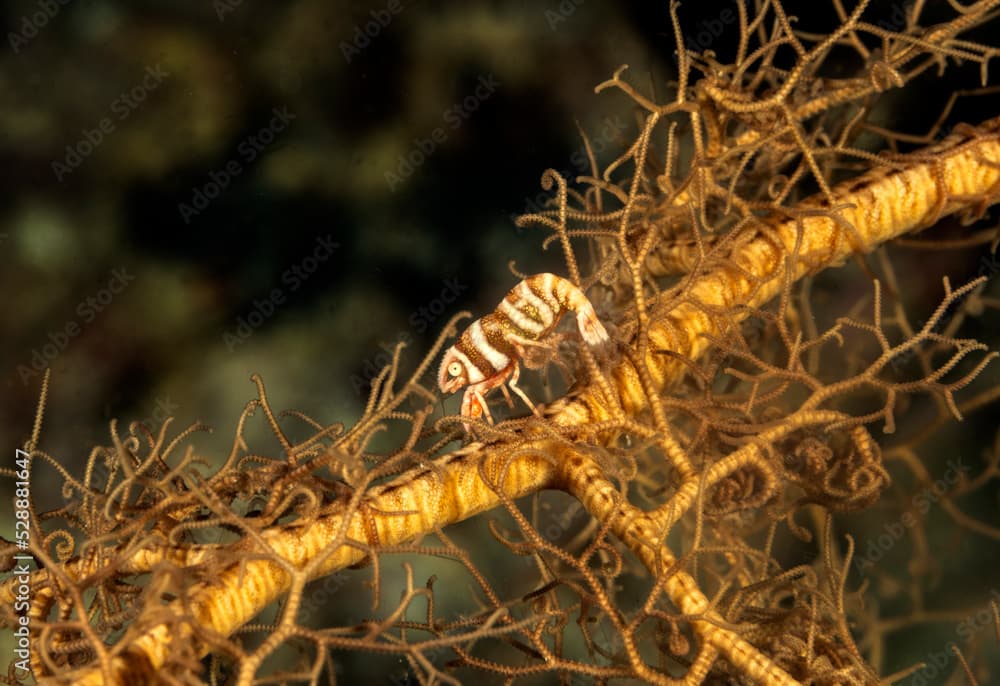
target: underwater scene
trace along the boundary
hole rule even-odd
[[[1000,0],[485,1],[255,2],[248,0],[16,0],[0,6],[0,254],[5,313],[0,319],[0,684],[134,685],[519,684],[984,685],[1000,678]]]

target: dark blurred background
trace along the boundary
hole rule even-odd
[[[626,5],[402,2],[269,4],[231,1],[164,3],[5,2],[1,15],[9,43],[0,53],[0,145],[0,244],[6,311],[3,321],[3,432],[9,445],[22,443],[30,426],[44,365],[54,370],[44,445],[64,461],[83,458],[90,442],[106,440],[109,419],[154,419],[170,413],[185,424],[200,418],[227,432],[252,391],[248,374],[258,371],[273,390],[277,406],[295,406],[327,420],[357,417],[369,379],[389,359],[384,347],[405,339],[415,360],[454,312],[489,308],[514,283],[507,262],[525,271],[560,267],[557,251],[541,254],[538,230],[516,230],[510,217],[539,205],[541,172],[548,166],[577,175],[585,170],[576,120],[607,153],[632,137],[634,119],[621,96],[594,97],[591,89],[627,61],[644,81],[665,84],[666,16]]]
[[[18,445],[28,432],[44,365],[54,370],[46,446],[63,460],[73,460],[91,440],[101,440],[111,418],[205,420],[224,429],[254,390],[245,381],[254,370],[286,395],[277,400],[331,419],[355,417],[371,376],[389,359],[384,347],[408,339],[415,360],[454,312],[489,310],[514,282],[508,261],[524,272],[562,268],[557,250],[539,251],[540,230],[514,228],[512,216],[538,208],[546,196],[538,182],[547,166],[571,177],[587,170],[577,123],[589,134],[601,161],[612,160],[635,135],[635,112],[616,90],[595,97],[592,89],[623,63],[636,87],[665,99],[674,70],[674,41],[665,3],[509,2],[257,3],[228,0],[171,3],[37,0],[5,3],[0,13],[7,41],[0,53],[0,245],[6,312],[2,319],[3,435]],[[738,32],[731,3],[692,3],[680,12],[689,48],[731,57]],[[921,105],[898,116],[885,107],[881,119],[916,133],[927,129],[944,103],[928,89],[975,86],[980,73],[974,65],[911,90]],[[903,5],[882,2],[867,11],[871,21],[898,29]],[[830,8],[790,4],[805,25],[832,26]],[[986,116],[967,100],[965,122]]]
[[[416,363],[450,316],[465,308],[481,315],[516,281],[507,263],[526,273],[562,267],[558,250],[540,251],[541,232],[514,228],[512,216],[540,207],[540,173],[550,166],[569,176],[586,172],[578,122],[606,163],[635,135],[635,113],[617,91],[594,96],[593,87],[626,62],[630,81],[663,101],[674,73],[674,40],[665,2],[367,2],[141,2],[33,0],[3,3],[0,16],[6,41],[0,48],[0,280],[5,296],[0,332],[3,385],[0,445],[11,454],[29,435],[45,365],[53,370],[41,447],[78,473],[93,444],[107,444],[109,420],[158,422],[170,414],[181,427],[200,419],[216,429],[199,443],[206,456],[224,454],[240,410],[255,393],[249,374],[262,374],[276,408],[297,408],[326,423],[358,417],[370,382],[396,341],[408,341],[408,365]],[[689,3],[680,9],[690,48],[731,55],[738,29],[721,14],[731,3]],[[920,132],[936,118],[944,99],[923,88],[924,105],[905,113]],[[873,2],[872,21],[894,22],[906,4]],[[955,72],[943,90],[979,81],[975,69]],[[44,506],[62,502],[55,483],[36,491]],[[851,273],[858,294],[871,287],[857,271]],[[996,114],[965,108],[968,122]],[[815,10],[811,3],[793,8],[800,17]],[[903,116],[889,108],[883,119],[892,124]],[[928,303],[941,297],[937,284],[930,284]]]

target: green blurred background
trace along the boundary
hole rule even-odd
[[[591,89],[624,62],[664,83],[665,16],[655,28],[638,8],[581,4],[557,23],[544,13],[558,6],[512,3],[294,3],[288,4],[55,2],[56,11],[27,43],[0,52],[0,151],[4,196],[0,209],[7,316],[3,317],[4,433],[19,444],[29,428],[44,363],[54,370],[46,444],[52,453],[69,460],[86,453],[88,442],[105,439],[110,418],[152,418],[168,411],[184,424],[200,418],[228,431],[253,389],[246,380],[256,370],[271,384],[278,406],[292,405],[329,420],[357,417],[366,383],[387,358],[381,346],[411,339],[410,356],[419,357],[449,316],[465,308],[481,313],[514,283],[507,261],[528,272],[561,265],[557,252],[540,253],[540,233],[515,229],[511,218],[544,197],[538,183],[546,166],[580,174],[582,147],[574,122],[616,149],[633,135],[634,119],[620,96],[594,97]],[[19,35],[23,19],[40,11],[38,2],[4,4],[4,26]]]

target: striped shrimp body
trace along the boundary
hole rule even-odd
[[[545,346],[544,339],[551,335],[567,310],[575,313],[579,331],[584,341],[593,348],[603,347],[610,340],[592,305],[579,288],[565,279],[549,273],[543,273],[526,278],[508,292],[495,311],[472,323],[445,353],[439,372],[439,387],[443,393],[453,393],[466,386],[461,409],[462,416],[477,417],[484,415],[492,422],[484,397],[485,393],[499,386],[506,392],[505,383],[520,396],[537,416],[537,409],[517,385],[520,371],[519,362],[524,359],[527,346]]]

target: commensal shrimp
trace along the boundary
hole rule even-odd
[[[526,278],[510,290],[494,311],[473,322],[444,354],[438,377],[442,393],[453,393],[466,386],[461,407],[462,416],[477,418],[484,414],[492,422],[484,397],[485,393],[505,383],[520,396],[537,416],[537,409],[517,385],[520,371],[519,362],[524,359],[526,346],[544,346],[541,341],[552,333],[566,311],[574,311],[582,338],[593,349],[609,343],[609,335],[597,317],[593,306],[581,290],[569,281],[550,273],[543,273]]]

